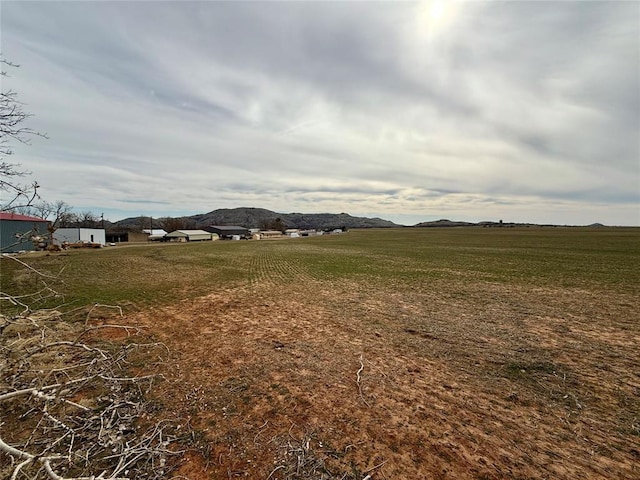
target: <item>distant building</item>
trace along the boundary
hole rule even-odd
[[[321,231],[318,232],[318,231],[311,229],[307,230],[300,230],[299,234],[303,237],[314,236],[322,235],[323,232]]]
[[[159,241],[164,240],[168,232],[167,232],[163,229],[143,229],[142,231],[143,233],[148,235],[147,238],[148,241]]]
[[[206,241],[217,240],[219,235],[213,234],[203,230],[175,230],[164,237],[170,241],[185,242],[202,241]]]
[[[142,232],[151,235],[165,235],[169,232],[167,232],[163,229],[143,229]]]
[[[264,230],[266,231],[261,231],[259,235],[262,239],[273,238],[278,238],[283,236],[283,235],[281,231],[273,230]]]
[[[106,242],[110,244],[113,243],[125,243],[130,241],[130,232],[124,231],[107,231],[106,234]]]
[[[202,229],[208,232],[217,234],[221,239],[231,239],[235,236],[250,238],[250,232],[247,228],[239,226],[207,226]]]
[[[64,244],[72,244],[85,243],[98,244],[102,246],[106,246],[106,234],[105,229],[83,228],[58,228],[53,234],[53,244],[60,246]]]
[[[134,243],[145,242],[149,241],[149,234],[140,231],[114,230],[110,230],[106,232],[106,241],[108,244],[113,243]],[[164,236],[157,239],[162,240]]]
[[[33,238],[41,237],[44,242],[48,233],[48,227],[49,221],[35,217],[7,212],[0,212],[0,253],[12,253],[22,251],[32,251],[36,249],[38,241],[34,244]]]

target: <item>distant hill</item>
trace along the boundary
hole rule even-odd
[[[441,220],[424,222],[414,225],[414,227],[502,227],[506,228],[511,227],[521,227],[542,226],[544,225],[539,225],[524,223],[485,221],[477,222],[477,223],[461,221],[453,221],[446,219],[439,219]],[[549,227],[554,225],[545,225]]]
[[[283,215],[263,208],[235,208],[231,209],[217,209],[207,213],[195,215],[190,218],[196,221],[197,227],[212,225],[233,225],[242,226],[246,228],[259,228],[262,223],[266,221],[270,221],[283,217]]]
[[[328,213],[309,214],[301,213],[279,213],[261,208],[241,207],[229,209],[217,209],[207,213],[181,217],[182,226],[173,228],[199,228],[212,225],[235,225],[247,228],[261,228],[278,220],[287,228],[309,229],[358,228],[382,228],[405,227],[381,218],[355,217],[345,213],[336,214]],[[446,219],[422,222],[412,226],[418,228],[441,227],[531,227],[535,226],[546,227],[553,227],[557,225],[548,224],[540,225],[527,223],[486,221],[477,222],[455,221]],[[147,217],[131,217],[115,222],[104,221],[107,230],[123,230],[138,231],[144,228],[162,228],[160,219]],[[607,228],[599,222],[587,226],[593,228]]]
[[[430,227],[500,227],[504,228],[523,227],[557,227],[560,225],[546,224],[538,224],[514,222],[508,222],[482,221],[477,223],[461,221],[453,221],[446,219],[442,219],[434,221],[422,222],[413,226],[421,228]],[[595,224],[589,225],[589,227],[603,227],[603,225],[597,223]]]
[[[261,228],[266,224],[280,219],[287,228],[309,229],[350,228],[379,228],[402,227],[390,221],[378,218],[355,217],[345,213],[336,214],[326,213],[314,214],[292,213],[279,213],[261,208],[241,207],[230,209],[219,209],[203,214],[199,214],[182,218],[196,228],[211,225],[236,225],[248,228]],[[131,217],[111,224],[110,228],[121,229],[133,229],[150,228],[151,221],[149,217]],[[154,224],[154,228],[160,226]]]
[[[476,226],[479,224],[469,222],[457,221],[453,221],[446,219],[442,219],[434,221],[422,222],[413,226],[418,227],[450,227],[471,226]]]
[[[368,228],[397,227],[401,226],[390,221],[378,218],[355,217],[345,213],[335,214],[328,213],[314,214],[292,213],[279,213],[260,208],[241,207],[232,209],[218,209],[208,213],[191,217],[195,220],[198,226],[211,225],[239,225],[248,228],[260,228],[266,223],[281,219],[287,228],[312,229],[321,229],[345,227],[350,228]]]

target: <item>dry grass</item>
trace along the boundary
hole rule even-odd
[[[640,336],[627,323],[637,316],[630,297],[612,295],[594,300],[587,292],[555,290],[539,291],[492,285],[457,285],[455,299],[442,297],[442,286],[434,285],[434,291],[393,291],[347,282],[308,282],[284,287],[273,285],[221,292],[170,307],[145,312],[136,318],[172,347],[171,385],[182,385],[168,407],[182,411],[206,438],[207,457],[203,464],[192,459],[183,467],[191,478],[219,478],[225,475],[270,478],[363,478],[368,469],[382,463],[373,478],[633,478],[638,475],[640,392],[637,370]],[[309,449],[299,449],[310,439]]]
[[[161,373],[168,379],[153,393],[162,409],[178,416],[192,431],[192,448],[178,464],[178,474],[193,480],[216,478],[325,479],[401,478],[522,479],[638,478],[640,457],[640,323],[637,280],[640,254],[637,231],[585,232],[485,232],[458,230],[449,232],[411,231],[404,242],[404,232],[355,232],[335,238],[292,241],[195,246],[160,250],[164,264],[145,252],[153,265],[176,282],[198,254],[206,255],[196,272],[205,271],[206,285],[191,282],[166,302],[153,293],[167,278],[152,281],[150,298],[124,320],[167,345],[172,355],[162,364],[135,365],[137,369]],[[216,281],[214,260],[226,254],[223,271],[234,275]],[[174,263],[170,252],[182,252]]]

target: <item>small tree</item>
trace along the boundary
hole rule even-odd
[[[151,217],[146,217],[141,215],[137,220],[138,228],[137,228],[140,232],[145,229],[153,229],[153,218]]]
[[[76,215],[76,227],[81,228],[96,228],[100,225],[100,221],[97,215],[90,211],[83,211]]]
[[[63,201],[57,201],[53,203],[42,202],[34,206],[39,217],[41,218],[50,220],[48,227],[48,249],[52,250],[56,248],[53,244],[54,233],[59,228],[66,226],[72,219],[74,215],[71,210],[71,206]]]
[[[260,226],[262,230],[272,230],[279,231],[283,233],[285,232],[287,227],[283,220],[279,217],[277,218],[263,221]]]
[[[157,225],[163,229],[168,232],[172,232],[176,230],[184,229],[188,228],[186,220],[184,217],[179,218],[167,217],[162,217],[157,220]]]

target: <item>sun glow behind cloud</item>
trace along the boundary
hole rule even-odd
[[[230,3],[216,2],[47,3],[13,2],[3,3],[3,48],[5,55],[23,65],[5,84],[17,90],[34,115],[31,126],[49,134],[50,140],[16,147],[16,157],[46,189],[48,198],[65,200],[79,209],[97,206],[103,211],[157,214],[201,213],[218,207],[255,206],[281,211],[338,211],[375,213],[389,218],[411,213],[417,221],[450,214],[460,220],[510,219],[564,223],[601,221],[615,223],[638,224],[638,128],[638,11],[622,3],[609,4],[572,2],[471,2],[434,1],[421,3],[387,2]]]
[[[418,4],[416,14],[417,34],[432,42],[445,34],[454,25],[463,3],[453,0],[431,0]]]

